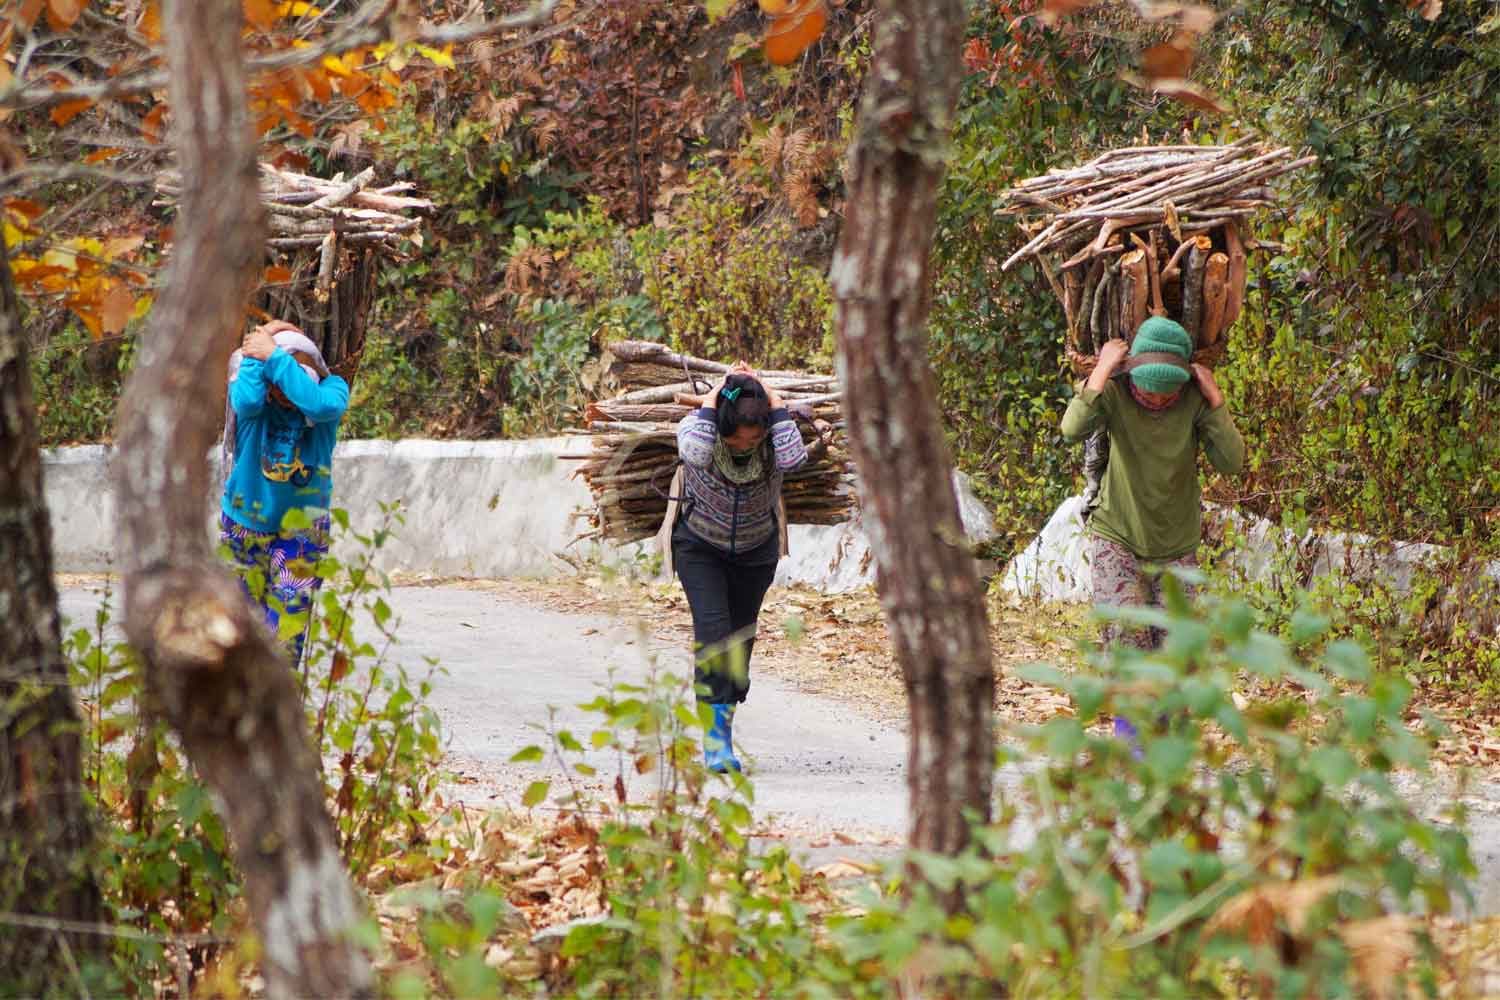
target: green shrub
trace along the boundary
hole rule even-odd
[[[95,868],[103,889],[108,922],[117,927],[106,993],[153,993],[164,970],[175,969],[183,946],[197,967],[204,967],[245,929],[239,880],[210,791],[200,782],[165,724],[146,708],[139,664],[132,649],[114,637],[112,598],[108,592],[91,625],[74,627],[64,639],[71,681],[83,708],[86,789],[100,821]],[[358,550],[346,564],[330,556],[319,565],[326,582],[312,611],[306,656],[297,676],[311,736],[327,769],[322,775],[343,856],[353,877],[364,877],[375,865],[400,859],[400,869],[416,877],[431,870],[448,849],[428,809],[441,774],[439,722],[425,700],[431,689],[431,672],[419,678],[389,656],[396,626],[386,599],[390,582],[372,566],[375,554],[389,539],[398,514],[388,508],[381,523],[368,535],[351,534],[344,512],[335,510],[336,538],[350,533]],[[264,573],[253,569],[247,581],[253,590],[264,587]],[[368,621],[377,639],[362,638]],[[296,626],[288,615],[283,633]]]
[[[38,347],[33,346],[30,361],[37,411],[39,436],[43,447],[106,441],[113,437],[116,404],[135,359],[135,337],[100,342],[93,340],[82,326],[70,325]]]
[[[710,721],[709,708],[692,700],[689,680],[653,671],[642,685],[615,681],[583,708],[598,716],[598,727],[586,739],[587,747],[615,755],[621,769],[617,789],[630,779],[647,785],[640,800],[593,801],[575,788],[560,789],[555,797],[572,809],[605,813],[597,841],[608,918],[574,927],[560,948],[567,967],[557,986],[567,995],[586,997],[682,992],[690,996],[809,994],[819,992],[811,983],[826,975],[833,956],[820,954],[805,896],[802,869],[782,845],[757,850],[751,843],[753,787],[743,775],[716,776],[703,768],[701,742]],[[586,742],[567,730],[554,730],[550,752],[573,772],[592,778],[593,767],[579,759]],[[516,761],[540,760],[546,751],[535,745],[516,754]],[[549,786],[538,782],[525,796],[529,805],[550,793]]]
[[[1492,699],[1500,695],[1500,582],[1494,578],[1490,545],[1461,544],[1421,553],[1420,565],[1413,562],[1406,582],[1377,570],[1380,560],[1394,557],[1394,546],[1377,538],[1355,536],[1350,565],[1311,564],[1307,553],[1308,517],[1288,510],[1270,540],[1251,540],[1233,519],[1213,519],[1210,530],[1211,541],[1205,548],[1213,591],[1244,602],[1254,611],[1259,627],[1283,637],[1290,634],[1299,615],[1316,612],[1334,622],[1331,635],[1354,640],[1372,652],[1377,669],[1391,670],[1426,686],[1461,689],[1473,697]]]
[[[644,280],[644,293],[654,302],[674,348],[700,357],[745,359],[760,368],[830,367],[833,351],[833,317],[831,293],[825,274],[795,257],[790,248],[794,231],[791,219],[778,215],[749,224],[730,183],[717,168],[698,169],[682,206],[675,208],[666,228],[642,227],[631,234],[632,253]]]
[[[641,685],[612,682],[586,708],[600,720],[587,736],[549,726],[550,742],[519,751],[516,763],[550,761],[566,776],[533,782],[522,800],[528,807],[552,799],[568,825],[593,817],[589,867],[598,866],[606,912],[568,926],[557,958],[487,970],[480,957],[496,946],[495,922],[434,898],[428,931],[434,973],[445,991],[526,992],[540,974],[551,996],[657,995],[1130,997],[1357,996],[1378,992],[1363,961],[1371,941],[1394,961],[1387,972],[1430,994],[1436,989],[1437,958],[1421,919],[1469,899],[1464,880],[1475,873],[1463,832],[1425,819],[1398,788],[1421,784],[1429,738],[1407,726],[1410,686],[1398,677],[1376,674],[1359,644],[1332,637],[1328,620],[1298,613],[1283,640],[1255,628],[1253,610],[1238,601],[1193,610],[1172,582],[1166,610],[1122,609],[1115,616],[1129,625],[1163,627],[1168,637],[1158,654],[1120,648],[1074,673],[1037,665],[1025,677],[1066,695],[1072,711],[1018,731],[1000,752],[1002,787],[994,823],[974,830],[974,846],[958,858],[910,853],[893,864],[889,881],[851,897],[815,888],[783,848],[751,850],[753,786],[748,777],[705,774],[699,744],[708,720],[693,709],[687,681],[652,671]],[[601,799],[575,785],[609,780],[582,757],[586,747],[618,762],[617,795]],[[1141,732],[1139,750],[1107,729],[1117,715]],[[534,946],[508,939],[501,953],[508,958]],[[403,978],[408,993],[426,979]]]
[[[433,198],[444,214],[460,227],[472,227],[500,236],[517,224],[538,224],[547,211],[568,210],[578,204],[570,191],[583,178],[549,169],[546,159],[526,160],[512,137],[493,122],[469,117],[467,102],[432,101],[416,88],[408,88],[402,99],[386,117],[384,128],[373,134],[371,142],[380,159],[391,166],[399,176],[415,179],[424,196]]]
[[[976,832],[976,846],[958,859],[918,855],[909,862],[922,877],[905,896],[874,900],[869,915],[842,922],[839,932],[853,962],[878,962],[888,983],[923,981],[927,993],[989,997],[1000,983],[1015,997],[1081,996],[1234,997],[1251,988],[1266,996],[1353,996],[1371,987],[1350,953],[1362,936],[1378,932],[1392,954],[1412,950],[1411,980],[1433,991],[1432,945],[1419,926],[1384,920],[1390,915],[1443,913],[1468,894],[1463,880],[1475,872],[1463,832],[1425,821],[1395,786],[1397,770],[1424,771],[1427,746],[1405,723],[1411,687],[1398,677],[1375,675],[1361,646],[1327,638],[1327,620],[1299,614],[1285,642],[1255,629],[1249,606],[1225,601],[1196,616],[1172,586],[1167,610],[1121,609],[1115,617],[1132,625],[1167,628],[1165,646],[1155,655],[1122,648],[1077,674],[1034,666],[1024,676],[1068,695],[1073,712],[1024,731],[1020,747],[1001,755],[1007,771],[1020,774],[1019,789],[1002,793],[997,824]],[[1106,728],[1111,716],[1127,719],[1142,733],[1138,749]],[[1241,688],[1259,689],[1267,697],[1242,703]],[[956,916],[940,906],[944,897],[961,901]]]

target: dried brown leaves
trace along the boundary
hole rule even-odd
[[[1212,7],[1198,3],[1154,2],[1147,0],[1131,0],[1129,5],[1140,19],[1150,25],[1172,24],[1176,27],[1169,40],[1146,47],[1140,52],[1140,73],[1122,74],[1126,81],[1145,90],[1180,101],[1201,110],[1223,113],[1229,109],[1217,96],[1187,78],[1195,58],[1199,41],[1215,24],[1218,16]],[[1097,0],[1045,0],[1038,18],[1045,24],[1054,25],[1093,6]],[[1441,0],[1425,0],[1440,6]]]

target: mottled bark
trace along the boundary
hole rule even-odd
[[[938,193],[957,95],[964,12],[960,0],[882,0],[877,6],[874,51],[851,152],[847,210],[830,277],[838,307],[839,350],[851,449],[859,471],[865,524],[876,561],[881,598],[906,685],[911,718],[908,762],[913,847],[955,853],[970,839],[967,814],[989,818],[994,753],[992,727],[993,669],[981,584],[961,524],[951,476],[952,463],[927,355],[929,267]]]
[[[174,149],[184,182],[166,282],[122,402],[116,462],[127,634],[143,658],[147,686],[205,782],[215,791],[232,839],[253,919],[259,931],[268,992],[274,996],[341,996],[369,994],[373,986],[367,958],[347,937],[361,912],[338,851],[298,693],[287,663],[205,536],[211,485],[206,457],[216,436],[226,361],[238,338],[263,252],[263,225],[256,170],[256,140],[248,113],[239,0],[174,0],[163,6]]]
[[[0,245],[0,912],[89,923],[99,919],[100,897],[89,866],[94,831],[82,791],[81,720],[72,696],[62,651],[48,517],[27,352],[8,257]],[[104,938],[8,925],[0,919],[0,994],[76,994],[82,986],[76,978],[79,963],[98,949]]]

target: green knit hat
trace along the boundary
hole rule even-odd
[[[1165,317],[1153,316],[1141,324],[1133,340],[1130,352],[1131,356],[1154,352],[1166,352],[1178,355],[1186,362],[1192,358],[1192,342],[1184,328],[1176,322]],[[1150,363],[1133,369],[1130,373],[1131,382],[1142,392],[1169,393],[1178,390],[1191,378],[1186,370],[1167,363]]]

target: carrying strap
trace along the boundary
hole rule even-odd
[[[667,492],[667,506],[663,523],[657,532],[656,541],[663,560],[662,568],[663,576],[669,579],[674,575],[672,544],[672,535],[679,516],[679,510],[684,499],[685,468],[679,460],[673,468],[673,476]]]
[[[1138,355],[1131,356],[1116,370],[1115,375],[1127,374],[1137,368],[1151,364],[1167,364],[1185,371],[1191,375],[1192,369],[1190,363],[1173,352],[1144,352]]]

